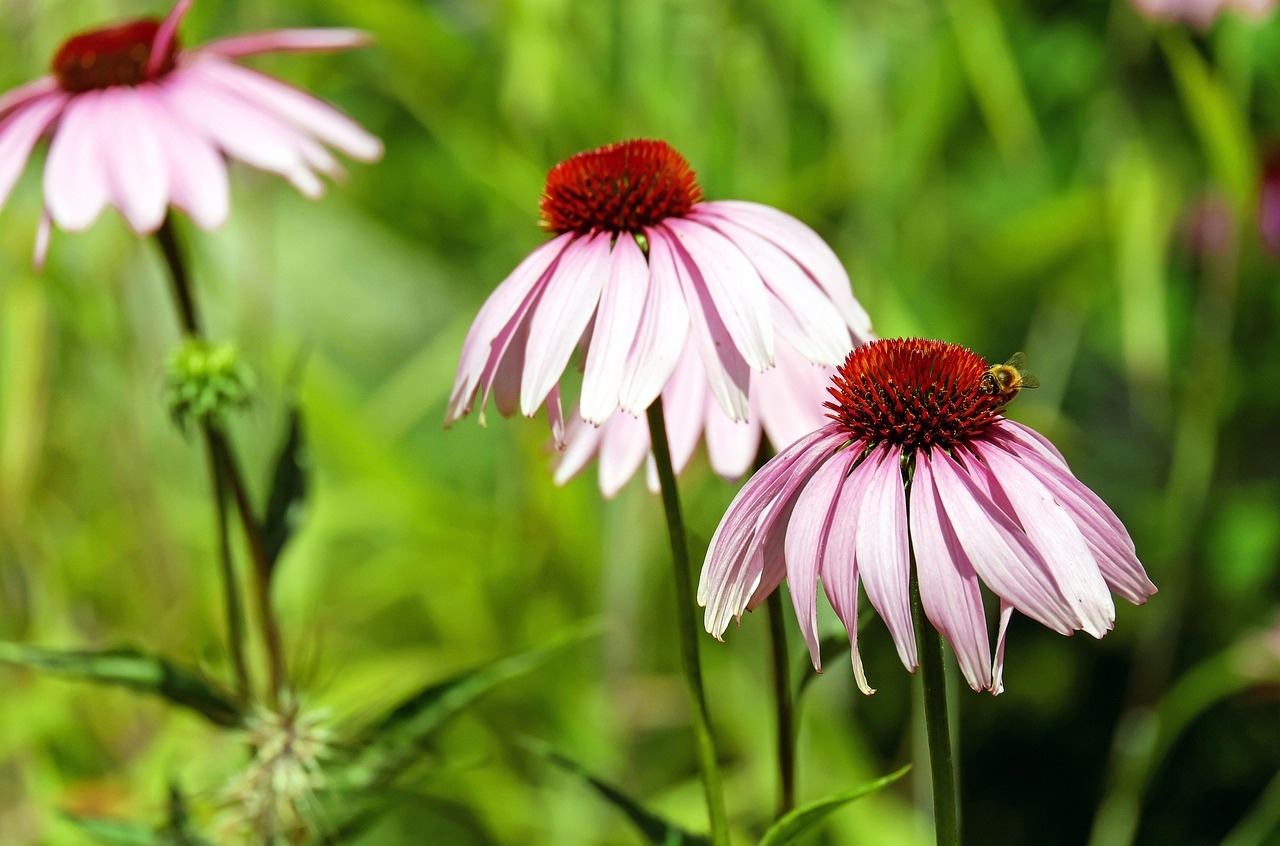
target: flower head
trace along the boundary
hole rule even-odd
[[[1275,7],[1277,0],[1132,0],[1136,8],[1143,14],[1150,18],[1183,20],[1199,28],[1206,28],[1221,14],[1229,9],[1234,9],[1256,18],[1261,18],[1269,14]]]
[[[969,686],[998,693],[1002,688],[1004,637],[1014,609],[1065,635],[1081,629],[1101,638],[1115,622],[1111,592],[1140,605],[1155,591],[1136,556],[1130,536],[1109,508],[1071,473],[1060,453],[1038,433],[1003,417],[1002,408],[1018,391],[999,388],[982,358],[961,346],[920,339],[877,340],[850,353],[832,381],[829,423],[789,446],[748,481],[730,506],[714,536],[704,563],[698,594],[708,631],[720,638],[732,618],[757,605],[785,579],[815,667],[820,667],[815,598],[819,581],[850,637],[854,672],[860,688],[870,693],[856,643],[859,585],[888,626],[903,664],[911,671],[918,664],[908,591],[913,565],[926,618],[950,642]],[[993,662],[980,584],[999,597],[1002,612]]]
[[[194,0],[178,0],[166,18],[136,20],[71,36],[54,55],[50,74],[0,96],[0,207],[7,199],[37,143],[45,135],[53,137],[43,175],[45,208],[37,241],[37,262],[43,261],[52,222],[70,232],[90,227],[107,204],[119,210],[136,233],[150,233],[160,226],[170,206],[182,209],[200,226],[210,230],[224,223],[230,211],[225,156],[283,176],[309,197],[317,197],[325,190],[318,174],[341,175],[342,169],[325,144],[359,160],[371,161],[381,156],[381,142],[333,107],[276,79],[233,63],[236,58],[274,51],[312,51],[346,49],[367,43],[364,34],[346,30],[285,30],[225,38],[194,49],[182,49],[176,30]]]
[[[449,424],[469,412],[479,394],[482,414],[491,393],[501,413],[533,415],[547,400],[554,427],[561,425],[559,382],[577,348],[583,349],[583,376],[578,412],[590,426],[606,426],[617,410],[636,418],[668,387],[681,361],[696,362],[706,389],[729,421],[749,420],[753,377],[774,367],[784,345],[809,362],[836,366],[852,346],[871,336],[868,317],[853,297],[847,276],[834,254],[811,229],[790,216],[761,204],[733,201],[705,202],[689,162],[664,141],[634,140],[578,154],[550,170],[541,204],[543,225],[556,236],[529,255],[486,301],[467,335],[446,419]]]

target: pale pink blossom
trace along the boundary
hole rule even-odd
[[[343,170],[328,146],[358,160],[374,161],[382,154],[381,142],[331,105],[269,76],[237,65],[234,59],[272,51],[307,52],[348,49],[368,43],[365,34],[349,30],[283,30],[235,36],[190,49],[179,48],[177,29],[193,0],[179,0],[164,20],[144,19],[73,36],[57,52],[50,74],[0,95],[0,207],[7,199],[41,137],[52,137],[43,177],[45,210],[37,239],[37,262],[43,261],[52,222],[68,232],[88,229],[107,205],[118,209],[132,229],[143,235],[158,229],[171,206],[183,210],[204,230],[223,225],[229,213],[227,157],[282,176],[309,197],[318,197],[325,189],[319,175],[340,176]]]
[[[596,426],[615,420],[618,439],[634,447],[634,426],[614,412],[629,415],[638,425],[647,408],[667,389],[683,359],[687,394],[709,394],[728,421],[749,421],[753,380],[774,367],[784,346],[813,364],[837,365],[852,346],[870,336],[869,319],[854,298],[841,263],[817,234],[794,218],[767,206],[741,201],[704,202],[692,170],[682,156],[664,142],[640,140],[615,144],[572,157],[551,170],[541,204],[545,225],[556,236],[533,251],[489,297],[468,332],[447,412],[446,425],[469,412],[479,394],[482,414],[491,394],[500,413],[532,416],[545,402],[557,435],[564,434],[559,383],[576,350],[581,349],[583,374],[576,417]],[[680,405],[680,413],[703,407],[701,396]],[[692,388],[698,377],[706,383],[703,392]]]
[[[1146,16],[1159,19],[1174,20],[1182,20],[1200,28],[1208,27],[1219,15],[1230,9],[1234,9],[1254,18],[1262,18],[1268,15],[1274,10],[1277,0],[1132,0],[1135,7]]]
[[[819,583],[849,635],[855,677],[861,690],[870,693],[857,645],[857,610],[860,585],[889,630],[902,663],[913,672],[918,662],[908,589],[914,565],[924,616],[950,642],[965,680],[976,690],[1002,691],[1004,636],[1015,609],[1064,635],[1081,629],[1099,638],[1114,626],[1113,593],[1140,605],[1156,590],[1139,561],[1126,529],[1102,500],[1074,477],[1059,451],[1037,432],[1004,418],[1000,409],[1019,390],[990,378],[984,360],[957,345],[912,339],[875,341],[852,352],[834,377],[829,422],[786,448],[748,481],[725,513],[707,551],[698,591],[707,630],[719,639],[732,619],[757,606],[786,578],[799,623],[815,667],[820,667],[816,602]],[[981,586],[999,598],[1001,612],[993,659]]]

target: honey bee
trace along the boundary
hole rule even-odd
[[[989,395],[1012,399],[1023,388],[1035,388],[1040,386],[1039,380],[1033,375],[1025,370],[1026,360],[1025,354],[1019,350],[1006,363],[993,365],[986,370],[981,378],[980,389]]]

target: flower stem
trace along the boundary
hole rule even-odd
[[[674,570],[676,613],[679,624],[682,662],[691,699],[697,755],[707,802],[713,846],[729,846],[727,817],[714,739],[711,729],[700,663],[699,635],[687,542],[673,466],[670,453],[661,396],[647,410],[648,423],[670,538]]]
[[[777,818],[781,818],[795,807],[795,741],[794,710],[790,679],[783,604],[780,591],[776,590],[769,594],[766,605],[770,627],[771,665],[777,722],[777,761],[780,791]]]
[[[266,554],[261,527],[255,514],[235,454],[223,433],[207,421],[202,421],[202,428],[213,467],[213,491],[219,515],[220,537],[225,538],[226,517],[223,484],[230,489],[247,540],[254,569],[259,615],[265,643],[269,670],[268,702],[275,707],[286,678],[281,633],[270,599],[271,567]],[[203,338],[183,251],[169,216],[155,234],[170,275],[182,329],[190,337]],[[238,590],[228,556],[223,567],[227,604],[227,617],[234,663],[238,675],[244,662],[243,654],[234,653],[243,646],[236,638],[242,638],[243,616]],[[240,621],[241,635],[235,635],[232,620]]]
[[[225,467],[213,439],[206,430],[205,442],[216,504],[219,560],[224,589],[226,621],[230,653],[236,681],[236,689],[239,700],[243,703],[249,699],[250,685],[245,654],[245,618],[230,550],[226,502],[227,496]]]
[[[960,840],[955,770],[949,731],[946,684],[941,635],[930,626],[923,613],[919,594],[913,549],[912,553],[910,591],[916,638],[920,651],[920,674],[923,685],[924,705],[933,793],[936,840],[937,846],[959,846]]]

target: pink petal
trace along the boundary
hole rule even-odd
[[[717,231],[692,220],[671,218],[661,225],[669,232],[677,260],[683,264],[689,279],[701,290],[705,290],[711,306],[742,357],[753,370],[763,371],[773,366],[773,331],[768,298],[764,285],[752,264],[736,245]]]
[[[611,252],[608,279],[601,294],[591,344],[586,357],[580,403],[583,417],[590,422],[603,423],[617,407],[625,370],[627,355],[636,336],[649,284],[648,266],[640,249],[632,236],[621,234]]]
[[[778,500],[789,500],[791,495],[844,440],[845,436],[833,426],[813,433],[777,455],[748,481],[733,500],[716,530],[708,549],[701,573],[697,597],[699,604],[706,608],[704,621],[708,632],[719,638],[733,617],[741,614],[755,591],[765,564],[762,555],[753,564],[752,557],[778,515]]]
[[[650,264],[657,268],[669,262],[674,266],[688,311],[690,330],[699,350],[712,392],[730,418],[745,421],[749,412],[748,395],[751,370],[724,326],[704,284],[690,275],[688,259],[680,259],[680,249],[671,242],[674,235],[661,227],[644,230],[650,245]]]
[[[483,374],[497,351],[493,347],[494,342],[509,324],[529,307],[531,295],[554,266],[564,250],[576,237],[575,233],[565,233],[541,245],[526,257],[487,299],[474,320],[463,343],[458,371],[446,413],[446,427],[470,411]]]
[[[146,69],[148,75],[155,75],[160,69],[173,44],[179,26],[193,4],[194,0],[178,0],[163,21],[157,31],[152,43]]]
[[[40,215],[33,251],[33,266],[38,270],[43,270],[50,246],[52,230],[52,221],[46,210]]]
[[[625,412],[619,412],[613,416],[603,429],[599,457],[599,487],[606,499],[615,496],[633,475],[645,459],[650,447],[649,432],[646,419],[635,417]]]
[[[707,407],[705,412],[706,442],[709,461],[714,471],[725,480],[739,479],[748,472],[759,450],[761,428],[757,416],[742,422],[730,420],[713,397],[707,396],[704,400]]]
[[[554,447],[560,452],[567,448],[566,435],[566,428],[561,399],[560,389],[558,385],[553,387],[546,400],[548,419],[552,434]]]
[[[299,53],[336,51],[362,47],[373,42],[369,34],[358,30],[334,28],[316,28],[312,29],[285,29],[238,35],[216,40],[203,45],[192,52],[209,53],[228,58],[237,58],[271,52],[295,52]]]
[[[21,174],[35,145],[46,129],[62,111],[68,99],[66,95],[58,93],[41,99],[29,99],[0,122],[0,207],[6,202]]]
[[[353,158],[364,161],[374,161],[381,157],[383,150],[382,142],[340,111],[310,94],[265,75],[210,56],[207,60],[192,63],[187,73],[199,75],[246,99],[251,100],[263,109],[285,119],[299,129]]]
[[[775,350],[777,365],[774,369],[755,376],[752,392],[752,415],[758,417],[772,444],[781,447],[830,422],[823,404],[828,397],[826,389],[829,385],[832,371],[807,361],[785,341],[778,341]]]
[[[64,100],[66,95],[62,93],[54,77],[50,76],[41,77],[0,94],[0,118],[8,117],[8,113],[37,100],[45,99],[48,95],[58,94]]]
[[[1003,678],[1007,629],[1014,610],[1013,606],[1001,599],[1000,608],[1000,617],[996,651],[992,671],[992,681],[990,689],[993,695],[999,695],[1004,691]]]
[[[323,186],[308,164],[305,150],[310,141],[269,112],[192,73],[181,69],[172,73],[157,87],[166,106],[192,127],[202,133],[230,156],[260,169],[282,175],[307,197],[315,198],[323,194]]]
[[[700,359],[692,344],[687,343],[678,363],[662,393],[665,420],[674,471],[679,475],[687,465],[695,450],[702,432],[707,410],[708,390]]]
[[[893,638],[901,661],[912,672],[918,663],[910,601],[910,552],[905,495],[900,464],[902,449],[895,446],[884,446],[868,456],[853,473],[860,478],[853,483],[865,488],[855,537],[857,560],[863,585],[871,602],[884,620]]]
[[[493,344],[494,354],[480,380],[485,388],[479,420],[484,425],[484,409],[491,394],[501,416],[511,416],[518,410],[529,337],[529,323],[527,315],[537,294],[531,294],[529,306],[498,335]]]
[[[170,203],[183,210],[203,229],[210,230],[220,227],[229,215],[229,187],[225,162],[215,148],[199,133],[182,123],[180,118],[170,113],[161,102],[151,96],[140,96],[137,102],[148,111],[148,119],[156,135],[167,162]]]
[[[853,296],[848,276],[836,255],[817,233],[795,218],[769,206],[745,201],[716,201],[698,205],[699,216],[706,214],[714,215],[738,224],[755,232],[773,243],[789,255],[828,293],[846,323],[860,339],[871,338],[871,323],[868,315]]]
[[[832,305],[832,300],[793,259],[770,241],[728,219],[711,215],[701,220],[727,236],[744,254],[759,273],[767,289],[774,326],[807,360],[834,366],[839,365],[853,346],[849,328]],[[698,205],[690,219],[700,219],[697,213],[703,206]]]
[[[96,219],[108,202],[108,188],[100,151],[99,134],[112,117],[100,113],[99,103],[102,92],[96,91],[77,95],[67,103],[51,145],[44,173],[44,188],[46,205],[54,221],[66,231],[82,231]]]
[[[619,397],[619,405],[622,410],[639,415],[656,399],[671,376],[684,349],[689,330],[690,318],[670,249],[664,241],[657,244],[649,234],[649,283],[634,340],[628,355]]]
[[[1067,462],[1055,445],[1040,433],[1024,425],[1005,418],[999,418],[992,426],[1000,436],[1006,437],[1024,447],[1028,450],[1039,454],[1052,462],[1056,462],[1066,468]]]
[[[854,458],[847,449],[830,458],[809,478],[798,497],[785,532],[785,558],[792,603],[814,667],[821,670],[817,622],[816,594],[821,565],[825,557],[828,539],[833,527],[833,517],[845,479]],[[837,531],[845,531],[842,525]]]
[[[930,454],[922,451],[917,454],[910,501],[911,515],[911,534],[922,606],[929,621],[951,644],[964,677],[974,691],[992,687],[990,646],[978,577],[958,541],[954,531],[940,504],[934,484]]]
[[[839,454],[845,461],[845,480],[834,501],[831,517],[831,529],[828,534],[820,571],[823,587],[829,601],[845,628],[850,640],[850,654],[855,680],[864,695],[871,695],[876,691],[869,686],[858,647],[858,598],[859,570],[856,551],[857,526],[861,518],[862,506],[873,466],[864,460],[851,474],[848,469],[866,451],[865,443],[858,442],[845,447]]]
[[[982,443],[974,443],[974,450],[990,469],[985,469],[979,461],[970,462],[970,473],[988,473],[992,484],[1003,490],[1016,518],[1047,565],[1057,585],[1076,610],[1082,628],[1095,637],[1101,637],[1114,626],[1115,610],[1108,588],[1082,534],[1069,514],[1042,482],[1021,463],[1001,449],[982,449]]]
[[[112,202],[122,213],[132,229],[139,234],[149,234],[155,231],[163,221],[168,207],[169,185],[165,154],[150,116],[152,111],[144,101],[149,95],[140,88],[125,86],[116,86],[102,91],[98,107],[101,112],[99,127],[99,150]]]
[[[930,465],[942,510],[953,529],[958,545],[982,580],[998,596],[1011,602],[1019,610],[1062,634],[1069,634],[1078,627],[1076,615],[1053,581],[1043,561],[1020,528],[982,493],[972,479],[943,450],[935,450],[930,457]]]
[[[554,473],[553,478],[556,485],[564,485],[584,468],[596,454],[600,441],[602,428],[586,423],[575,413],[570,415],[565,434],[566,448],[557,454],[554,464]]]
[[[521,410],[527,416],[532,416],[563,373],[576,346],[596,312],[602,288],[609,274],[610,233],[602,232],[574,242],[565,250],[559,266],[552,273],[532,314],[520,399]]]

